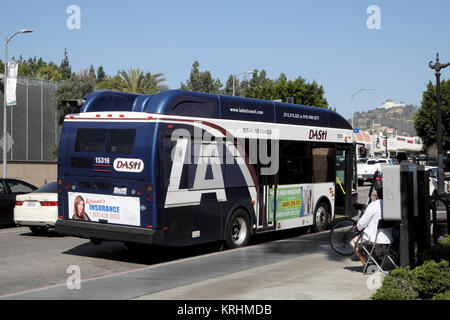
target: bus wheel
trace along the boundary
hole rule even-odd
[[[245,246],[248,244],[250,237],[250,221],[248,216],[246,212],[241,209],[237,209],[231,216],[228,222],[226,229],[226,243],[227,247],[231,249]]]
[[[314,213],[314,221],[313,230],[314,232],[318,232],[326,230],[329,224],[330,219],[330,215],[328,207],[324,202],[320,202],[316,209]]]

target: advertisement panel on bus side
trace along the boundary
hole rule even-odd
[[[96,194],[73,192],[68,192],[69,218],[75,220],[81,220],[99,222],[99,221],[115,224],[119,224],[135,226],[140,226],[140,201],[138,197],[111,196],[111,195]]]

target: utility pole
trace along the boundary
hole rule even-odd
[[[442,130],[442,120],[441,109],[440,86],[440,74],[441,76],[440,70],[445,68],[450,65],[450,63],[442,64],[439,61],[439,53],[436,53],[436,61],[433,65],[432,61],[429,62],[429,67],[435,71],[436,80],[437,102],[437,133],[436,140],[437,138],[438,160],[438,193],[440,194],[444,192],[444,172],[443,165]]]

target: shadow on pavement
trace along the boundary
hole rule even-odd
[[[220,252],[232,251],[223,248],[223,243],[219,242],[185,247],[166,247],[151,245],[131,245],[125,246],[123,243],[111,241],[105,241],[98,245],[93,245],[90,241],[72,248],[62,253],[64,254],[105,259],[145,265],[151,265],[204,255]],[[250,243],[246,248],[251,251],[254,247],[264,255],[280,256],[280,259],[291,258],[314,253],[325,253],[328,259],[334,261],[342,261],[346,259],[350,261],[350,257],[346,256],[341,256],[332,250],[328,239],[329,235],[329,231],[317,233],[307,234],[305,229],[293,229],[289,230],[259,234],[253,237]],[[33,233],[27,233],[26,236],[33,236]]]

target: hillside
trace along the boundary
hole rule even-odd
[[[389,109],[378,108],[364,112],[355,112],[354,117],[354,128],[371,131],[373,126],[375,132],[387,130],[383,127],[392,128],[392,132],[397,132],[397,135],[410,136],[416,136],[416,132],[414,126],[414,121],[413,119],[418,109],[418,108],[412,105],[407,105],[404,107],[393,107]],[[351,124],[351,119],[349,121]]]

